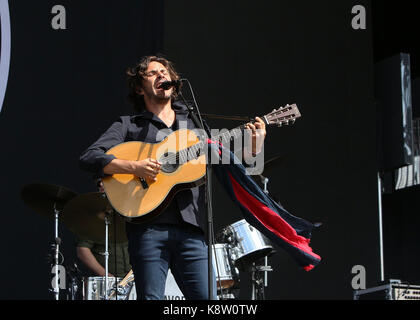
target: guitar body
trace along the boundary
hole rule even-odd
[[[174,132],[169,135],[162,141],[155,144],[133,141],[120,144],[108,150],[107,154],[113,154],[117,159],[130,160],[141,160],[149,158],[156,159],[162,163],[164,159],[171,159],[170,164],[162,166],[162,169],[157,176],[155,181],[148,179],[143,180],[136,176],[131,174],[115,174],[102,179],[104,190],[111,205],[119,214],[127,218],[130,222],[139,223],[146,222],[160,214],[169,204],[177,192],[203,184],[205,180],[206,168],[206,158],[205,153],[197,158],[182,164],[176,164],[175,157],[178,151],[192,146],[198,143],[199,139],[193,131],[187,129],[183,129]]]

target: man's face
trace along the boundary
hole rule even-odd
[[[171,81],[171,78],[169,72],[164,65],[156,61],[152,61],[149,65],[146,71],[142,81],[142,88],[139,89],[138,93],[145,96],[145,98],[164,100],[171,98],[172,90],[174,89],[165,90],[159,87],[165,81]]]

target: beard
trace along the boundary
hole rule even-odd
[[[166,103],[171,100],[172,96],[172,90],[156,91],[152,89],[148,90],[144,90],[144,99],[157,104],[162,104]]]

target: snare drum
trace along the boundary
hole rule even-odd
[[[106,296],[107,300],[136,300],[136,293],[134,281],[129,282],[126,286],[122,287],[121,286],[117,286],[118,295],[116,297],[113,293],[115,290],[115,278],[118,284],[123,278],[108,277],[108,291],[105,297],[105,277],[87,277],[83,279],[83,290],[82,292],[83,300],[104,300]],[[110,298],[111,294],[112,294],[112,298]]]
[[[235,283],[236,277],[239,277],[239,273],[234,266],[232,266],[228,253],[228,249],[226,244],[214,244],[212,252],[212,260],[214,272],[216,276],[217,286],[218,290],[231,288]]]
[[[246,269],[252,265],[252,263],[257,261],[271,254],[274,250],[269,240],[255,228],[244,220],[241,220],[224,228],[217,236],[216,239],[220,242],[228,244],[229,254],[235,266],[242,270]]]

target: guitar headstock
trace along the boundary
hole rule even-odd
[[[284,107],[277,109],[278,110],[275,109],[270,113],[262,117],[266,122],[267,125],[276,125],[280,127],[284,125],[289,125],[294,123],[296,119],[301,117],[301,113],[298,109],[296,104],[291,104],[293,105],[287,105]]]

